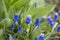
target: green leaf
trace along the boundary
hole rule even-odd
[[[13,40],[12,36],[9,34],[9,40]]]
[[[25,19],[27,15],[33,15],[34,14],[33,11],[34,13],[36,9],[34,7],[34,3],[32,6],[31,5],[25,14],[24,13],[24,17]]]
[[[18,1],[19,0],[4,0],[5,2],[5,3],[7,10],[8,11],[11,6],[12,5]]]
[[[37,7],[42,6],[40,7],[44,7],[46,5],[44,0],[31,0],[30,3],[30,5],[34,5],[32,4],[37,3]],[[42,4],[42,5],[41,6],[41,4]]]
[[[4,35],[3,34],[3,29],[0,29],[0,36]]]
[[[44,7],[42,7],[34,8],[34,5],[32,6],[31,7],[27,12],[24,17],[27,18],[25,17],[29,14],[33,17],[32,20],[34,21],[35,18],[40,17],[41,18],[43,16],[47,15],[53,10],[55,6],[53,5],[48,5]],[[33,31],[32,35],[31,33],[31,37],[32,39],[30,40],[34,40],[34,37],[38,36],[39,34],[40,36],[41,30],[40,28],[42,27],[40,27]],[[33,23],[34,23],[34,22],[33,21]]]
[[[42,7],[34,8],[34,5],[30,6],[29,10],[24,14],[24,16],[25,14],[24,19],[26,19],[26,16],[30,14],[32,17],[33,23],[36,18],[41,18],[42,16],[46,16],[52,11],[54,11],[52,10],[56,7],[53,5],[49,5]]]
[[[12,5],[11,6],[10,8],[14,7],[18,7],[18,8],[22,6],[26,1],[27,0],[19,0]]]
[[[29,7],[30,0],[27,0],[24,5],[24,9],[27,10]]]
[[[34,40],[34,38],[39,36],[41,32],[41,28],[39,27],[37,27],[37,28],[33,30],[30,36],[30,39],[33,40]]]
[[[2,0],[0,0],[0,19],[3,19],[4,17],[4,11],[3,7]]]
[[[35,10],[37,11],[33,13],[36,13],[34,14],[34,18],[39,17],[41,18],[42,16],[46,16],[52,11],[54,11],[52,10],[56,7],[53,5],[48,5],[42,8],[40,8],[40,7]]]
[[[9,15],[8,15],[6,6],[4,0],[2,0],[3,5],[5,13],[5,17],[8,18],[9,18]]]
[[[13,8],[11,9],[10,10],[8,13],[9,13],[9,18],[13,19],[15,12],[14,8]]]
[[[20,12],[23,12],[28,9],[29,3],[30,0],[19,0],[17,1],[11,5],[8,11],[9,17],[12,18],[14,17],[12,16],[16,13],[20,14]],[[10,14],[11,14],[11,15],[10,16]]]

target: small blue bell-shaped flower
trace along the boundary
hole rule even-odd
[[[51,17],[48,21],[48,22],[52,22],[53,20]]]
[[[44,33],[41,33],[39,39],[40,40],[44,40]]]
[[[15,22],[18,22],[19,18],[17,13],[16,13],[13,18],[14,23]]]
[[[20,26],[18,26],[18,32],[21,32],[22,31],[22,27]]]
[[[12,24],[9,28],[9,30],[14,29],[14,24]]]
[[[50,25],[51,26],[55,25],[54,24],[53,20],[50,15],[49,17],[48,15],[48,22]]]
[[[31,21],[31,16],[29,14],[26,18],[25,22],[27,23],[25,24],[29,24]]]
[[[15,33],[13,36],[14,40],[16,37]]]
[[[9,37],[7,36],[6,35],[5,40],[9,40]]]
[[[42,21],[44,21],[45,17],[44,15],[42,18]]]
[[[34,7],[36,8],[37,7],[37,3],[34,3]]]
[[[57,30],[59,33],[60,31],[60,25],[59,23]]]
[[[39,18],[36,18],[36,20],[34,24],[34,26],[39,26],[40,25],[40,21]]]
[[[37,37],[33,40],[38,40],[38,37]]]
[[[57,20],[58,18],[58,12],[55,12],[54,15],[54,20]]]
[[[54,22],[50,22],[50,24],[49,22],[50,26],[54,26]]]
[[[48,16],[47,20],[50,21],[52,20],[51,16]]]

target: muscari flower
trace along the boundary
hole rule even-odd
[[[54,15],[54,20],[57,20],[58,18],[58,12],[55,12]]]
[[[14,29],[14,24],[12,24],[9,28],[9,30]]]
[[[42,18],[42,21],[44,21],[45,17],[44,15]]]
[[[52,17],[51,19],[51,16],[48,16],[47,20],[50,21],[51,21]]]
[[[54,24],[53,20],[50,15],[49,17],[48,15],[48,22],[50,25],[51,26],[55,25]]]
[[[9,40],[9,37],[7,36],[6,35],[5,40]]]
[[[21,32],[22,31],[22,27],[20,26],[18,26],[18,32]]]
[[[18,22],[19,19],[18,16],[17,12],[14,16],[13,20],[14,22]]]
[[[54,25],[54,22],[51,22],[49,23],[51,27],[52,26]]]
[[[25,24],[29,24],[31,21],[31,16],[29,14],[26,18],[25,22],[27,23]]]
[[[40,25],[40,21],[39,18],[36,18],[36,20],[34,24],[34,26],[39,26]]]
[[[16,35],[14,33],[13,38],[16,38]]]
[[[34,7],[36,8],[37,7],[37,3],[34,3]]]
[[[57,30],[59,33],[60,31],[60,25],[59,23]]]
[[[41,33],[39,39],[40,40],[44,40],[44,33]]]
[[[37,36],[34,40],[38,40]]]

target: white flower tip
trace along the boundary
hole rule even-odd
[[[55,12],[55,15],[58,15],[58,12]]]
[[[26,16],[29,17],[31,18],[31,15]]]
[[[42,18],[47,18],[44,16],[42,16]]]
[[[40,36],[44,37],[44,33],[41,33]]]
[[[51,16],[48,16],[48,18],[51,18]]]
[[[60,23],[58,26],[60,27]]]
[[[15,15],[18,15],[18,13],[15,13]]]
[[[51,23],[54,24],[54,22]]]
[[[52,17],[50,20],[53,21]]]

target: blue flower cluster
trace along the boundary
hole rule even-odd
[[[34,26],[39,26],[40,25],[40,21],[39,18],[36,18],[36,20],[34,24]]]
[[[22,27],[20,25],[18,28],[18,32],[21,32],[22,31]]]
[[[55,12],[54,15],[54,20],[57,20],[58,18],[58,12]]]
[[[16,13],[13,18],[14,23],[19,21],[19,17],[17,13]],[[10,30],[14,30],[15,26],[15,24],[12,24],[11,27],[10,25],[8,29]],[[20,26],[18,26],[17,31],[17,32],[21,32],[22,31],[22,27]],[[6,35],[5,40],[9,40],[9,37],[7,36]],[[16,35],[14,33],[13,38],[16,38]]]
[[[58,12],[54,13],[54,17],[53,18],[50,16],[47,17],[48,22],[50,26],[53,26],[54,25],[54,21],[58,19],[58,13],[56,13]],[[25,20],[26,25],[27,24],[30,24],[31,22],[31,15],[28,15]],[[34,40],[44,40],[44,33],[41,33],[40,36],[35,38]],[[34,23],[35,28],[36,26],[40,26],[40,19],[38,18],[37,17]],[[13,18],[14,23],[15,22],[18,22],[19,21],[19,17],[17,13],[16,13]],[[17,31],[17,32],[21,32],[22,31],[22,27],[20,26],[18,26]],[[11,30],[12,28],[13,30],[15,26],[14,25],[13,23],[9,28]],[[60,32],[60,25],[59,23],[57,30],[58,31]],[[42,19],[43,22],[45,20],[45,16],[43,16]],[[13,38],[16,38],[16,35],[13,35]],[[7,36],[6,39],[8,40]],[[35,3],[35,5],[36,5],[36,4]]]
[[[14,22],[18,22],[19,18],[17,12],[14,16],[13,20]]]
[[[13,18],[13,20],[14,22],[18,22],[19,20],[18,14],[16,13]],[[20,26],[18,26],[18,32],[21,32],[22,31],[22,27]],[[11,28],[14,28],[14,25],[12,25]]]
[[[50,15],[49,17],[48,15],[48,22],[50,25],[51,26],[55,25],[54,24],[53,20]]]
[[[26,18],[26,22],[25,20],[26,24],[29,24],[31,21],[31,16],[29,14]]]
[[[14,23],[15,22],[18,22],[19,20],[18,14],[16,13],[13,18]],[[14,29],[15,25],[13,23],[9,28],[10,30],[13,29]],[[22,31],[22,27],[20,26],[18,26],[18,32],[21,32]]]
[[[10,30],[14,29],[14,24],[13,24],[9,27],[9,31]]]
[[[45,16],[43,16],[42,19],[43,22],[45,20]]]
[[[60,24],[58,24],[58,26],[57,31],[60,32]]]
[[[7,36],[6,35],[5,40],[9,40],[9,37]]]
[[[26,18],[25,22],[27,23],[25,24],[29,24],[31,21],[31,16],[29,14]],[[36,18],[34,25],[35,26],[39,26],[40,25],[40,21],[39,18]]]
[[[14,40],[16,37],[15,33],[13,36]]]
[[[41,33],[40,36],[35,38],[34,40],[44,40],[44,33]]]

